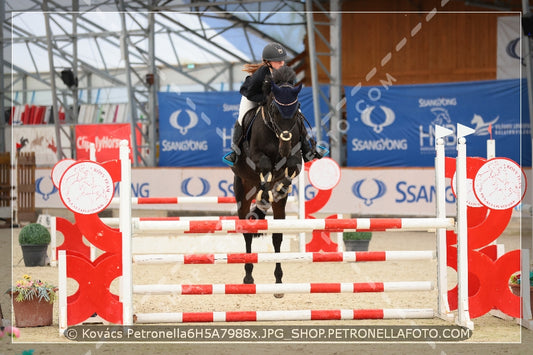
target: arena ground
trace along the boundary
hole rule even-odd
[[[295,342],[273,343],[182,343],[178,342],[160,343],[74,343],[58,335],[58,308],[55,302],[54,323],[51,327],[22,328],[20,337],[11,343],[5,338],[0,340],[0,354],[20,354],[33,348],[35,354],[101,354],[122,353],[135,354],[202,353],[263,354],[282,351],[286,353],[337,354],[360,352],[371,354],[391,353],[430,354],[494,353],[521,354],[530,354],[533,347],[533,332],[518,326],[514,320],[504,320],[488,314],[473,320],[475,325],[472,337],[466,341],[450,343],[436,342],[409,343],[381,342],[364,343],[360,342],[328,343]],[[288,294],[279,300],[270,295],[134,296],[134,312],[209,311],[320,309],[403,308],[436,308],[436,291],[406,292],[358,294]],[[353,263],[284,264],[284,282],[290,283],[307,282],[346,282],[435,280],[436,270],[436,261],[413,261]],[[183,265],[179,266],[133,265],[134,283],[240,283],[244,274],[243,265]],[[4,277],[0,281],[0,288],[7,291],[13,279],[19,279],[25,274],[57,284],[57,267],[25,267],[17,240],[19,229],[2,229],[0,233],[0,257]],[[435,245],[434,233],[416,232],[375,232],[370,245],[370,250],[432,250]],[[382,320],[291,322],[265,322],[264,325],[342,325],[346,327],[368,325],[449,325],[446,321],[438,319]],[[498,241],[508,251],[519,248],[519,220],[514,220]],[[258,264],[254,270],[255,283],[270,283],[274,281],[272,264]],[[8,295],[4,295],[0,300],[5,318],[11,318]],[[454,284],[455,272],[449,271],[449,288]],[[76,287],[70,281],[68,293],[73,293]],[[231,323],[235,325],[259,325],[256,323]],[[114,282],[111,289],[115,289],[119,286]]]

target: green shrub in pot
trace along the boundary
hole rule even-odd
[[[47,228],[40,224],[36,223],[32,223],[22,228],[19,234],[19,245],[47,245],[50,243],[51,239],[50,233]]]
[[[365,232],[344,232],[343,235],[343,240],[370,240],[372,237],[372,232],[367,231]]]

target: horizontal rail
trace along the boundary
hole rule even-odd
[[[315,320],[344,320],[367,319],[390,319],[433,318],[435,313],[433,309],[368,309],[354,310],[341,309],[337,310],[294,310],[272,311],[246,311],[224,312],[188,312],[166,313],[138,313],[133,316],[135,323],[143,324],[148,323],[174,323],[197,322],[233,322],[256,321],[292,321]]]
[[[177,197],[132,197],[132,205],[161,204],[231,204],[236,203],[235,197],[231,196],[181,196]],[[118,207],[120,203],[120,198],[113,198],[110,205],[112,207]],[[293,196],[289,196],[286,202],[296,202],[296,198]]]
[[[375,292],[412,291],[427,291],[435,289],[432,281],[412,281],[410,282],[378,282],[356,283],[297,283],[275,284],[207,284],[185,285],[178,284],[174,285],[153,284],[147,285],[133,285],[133,294],[161,295],[173,294],[180,295],[202,295],[225,294],[255,294],[290,293],[352,293]]]
[[[419,260],[428,260],[435,259],[436,255],[436,251],[369,251],[367,252],[326,252],[304,253],[293,252],[287,253],[242,253],[220,254],[141,254],[132,257],[134,263],[143,264],[175,263],[180,264],[228,264],[251,263],[292,262],[352,262],[375,261]]]
[[[413,230],[426,231],[432,228],[439,228],[454,229],[454,218],[358,218],[354,219],[332,219],[268,220],[251,220],[247,219],[227,220],[197,220],[193,221],[177,220],[134,220],[134,231],[168,231],[190,233],[213,233],[217,232],[234,233],[264,233],[271,232],[290,233],[320,230],[331,231],[376,231],[399,230]]]

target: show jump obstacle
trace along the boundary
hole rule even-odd
[[[445,216],[445,174],[444,137],[453,132],[443,127],[436,126],[436,157],[435,162],[436,218],[383,218],[280,220],[258,221],[226,219],[208,220],[132,220],[131,166],[127,141],[121,142],[120,160],[100,164],[88,161],[72,163],[61,174],[59,188],[62,201],[75,215],[76,223],[87,239],[105,253],[93,261],[77,253],[59,251],[59,324],[61,333],[69,326],[83,322],[95,312],[104,319],[112,323],[128,325],[135,323],[294,320],[319,320],[405,318],[431,318],[436,316],[445,319],[453,318],[449,308],[446,276],[447,260],[446,232],[454,229],[457,233],[457,255],[450,255],[457,263],[457,296],[453,303],[457,305],[456,324],[473,330],[473,323],[470,319],[468,289],[468,232],[466,216],[467,177],[465,136],[473,132],[468,128],[458,124],[456,170],[457,220]],[[133,294],[225,294],[381,292],[404,290],[432,290],[433,284],[428,282],[321,283],[235,285],[227,284],[194,285],[133,285],[132,263],[178,263],[189,264],[291,262],[352,262],[427,259],[437,256],[438,309],[365,309],[222,312],[133,313]],[[436,251],[413,251],[355,252],[215,254],[189,255],[132,255],[131,240],[133,231],[181,231],[187,233],[228,233],[257,232],[357,231],[419,230],[426,231],[431,228],[436,230],[437,242]],[[119,230],[109,228],[96,215],[112,202],[114,182],[120,182]],[[67,298],[66,289],[67,276],[74,279],[79,283],[78,291]],[[109,292],[109,284],[121,275],[120,298]]]

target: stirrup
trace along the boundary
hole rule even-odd
[[[229,152],[222,157],[222,161],[229,166],[232,167],[234,166],[234,162],[231,161],[227,159],[229,155],[233,154],[231,153],[235,154],[235,152],[231,151]]]
[[[317,153],[318,154],[322,157],[328,156],[330,152],[327,148],[317,144],[315,149]]]

